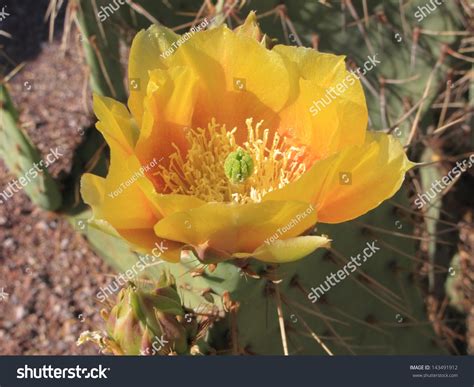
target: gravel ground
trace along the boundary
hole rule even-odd
[[[18,193],[0,209],[0,239],[2,243],[0,250],[0,288],[9,294],[6,300],[0,301],[0,344],[1,354],[13,355],[26,354],[95,354],[93,346],[76,347],[75,341],[83,330],[99,327],[98,306],[95,300],[95,293],[107,282],[107,273],[113,273],[90,249],[87,242],[71,228],[65,219],[34,208],[24,193]],[[1,187],[11,178],[2,166],[0,173],[0,181]]]
[[[19,192],[0,207],[0,290],[8,294],[5,300],[0,299],[0,354],[14,355],[19,354],[94,354],[98,352],[90,345],[77,348],[75,342],[81,331],[98,328],[100,320],[95,295],[99,288],[105,284],[112,270],[92,252],[87,242],[60,216],[40,210],[34,206],[23,192]],[[62,51],[59,42],[46,43],[47,27],[43,21],[47,1],[27,0],[20,3],[7,2],[7,9],[11,14],[1,28],[13,35],[11,40],[1,38],[4,54],[1,64],[4,73],[12,70],[16,65],[25,61],[26,65],[9,81],[9,89],[15,104],[20,109],[20,124],[44,156],[52,148],[59,147],[64,155],[49,170],[57,177],[70,170],[73,150],[81,141],[82,128],[92,125],[92,117],[85,96],[91,94],[87,87],[86,68],[77,41],[71,41],[66,52]],[[0,191],[14,178],[0,160]]]

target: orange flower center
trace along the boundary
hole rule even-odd
[[[274,190],[281,188],[300,177],[306,171],[306,166],[302,161],[305,154],[305,147],[297,147],[289,144],[286,137],[281,137],[276,131],[272,136],[269,129],[261,129],[262,121],[253,126],[251,118],[246,120],[248,132],[247,141],[240,145],[236,143],[235,135],[237,128],[227,131],[225,125],[218,125],[214,118],[208,125],[207,129],[200,128],[188,130],[186,138],[190,146],[185,156],[175,145],[176,152],[170,156],[170,162],[168,167],[161,166],[156,175],[162,178],[165,183],[165,192],[195,196],[208,202],[236,202],[241,203],[260,202],[265,194]],[[227,155],[241,148],[251,156],[254,164],[253,173],[244,182],[235,184],[225,174],[224,165]]]

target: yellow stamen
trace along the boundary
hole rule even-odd
[[[189,130],[186,134],[186,138],[190,146],[185,157],[175,145],[176,152],[170,156],[170,162],[168,167],[161,166],[157,173],[163,180],[165,184],[165,192],[195,196],[208,202],[236,202],[241,203],[260,202],[265,194],[282,187],[295,180],[305,172],[306,167],[302,160],[306,149],[289,145],[287,139],[275,132],[271,137],[269,129],[261,130],[262,121],[253,128],[251,119],[246,120],[248,132],[247,141],[239,146],[252,157],[254,164],[254,171],[250,177],[240,184],[233,184],[226,175],[223,166],[228,155],[240,148],[235,139],[237,128],[227,131],[224,125],[218,125],[213,118],[207,129],[199,128]]]

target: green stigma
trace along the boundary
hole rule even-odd
[[[224,166],[225,173],[231,182],[235,184],[244,182],[253,172],[254,168],[253,160],[249,153],[244,151],[243,149],[239,148],[238,150],[230,153],[227,157],[225,161]]]

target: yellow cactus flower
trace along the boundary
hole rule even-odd
[[[346,69],[344,57],[319,52],[308,48],[279,45],[267,49],[254,14],[250,14],[243,26],[233,31],[224,25],[210,30],[191,31],[181,37],[165,27],[155,25],[137,34],[131,48],[128,74],[131,87],[128,107],[110,98],[94,95],[94,110],[99,120],[97,125],[111,149],[110,169],[106,178],[88,174],[84,175],[81,189],[84,200],[92,207],[95,220],[107,224],[139,251],[150,251],[160,245],[163,259],[177,263],[183,250],[192,250],[203,263],[227,259],[252,257],[268,262],[286,262],[300,259],[320,247],[328,247],[329,239],[325,236],[302,235],[317,222],[336,223],[350,220],[366,213],[394,194],[402,184],[405,173],[411,166],[401,145],[390,135],[366,131],[368,115],[364,94],[359,80]],[[343,84],[345,90],[316,114],[309,108],[332,88],[340,89]]]

